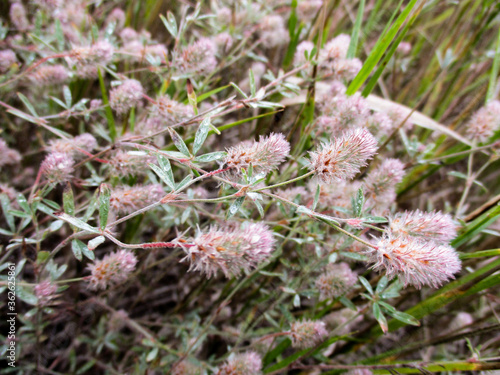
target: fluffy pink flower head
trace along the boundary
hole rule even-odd
[[[259,25],[259,34],[263,45],[267,48],[272,48],[287,43],[289,39],[289,33],[285,26],[283,18],[279,15],[269,15],[264,17]]]
[[[337,60],[346,58],[350,42],[350,36],[345,34],[341,34],[329,41],[320,52],[319,57],[320,66],[323,68],[333,68],[333,63]]]
[[[17,59],[16,55],[12,50],[8,49],[0,51],[0,73],[4,73],[8,71],[17,61]]]
[[[110,160],[109,166],[111,167],[111,170],[114,175],[122,176],[135,175],[141,175],[145,174],[148,170],[148,163],[155,163],[156,158],[146,154],[138,153],[134,153],[133,151],[127,152],[122,150],[118,150],[113,156]]]
[[[33,72],[28,75],[28,79],[33,85],[38,86],[58,85],[63,83],[67,81],[69,77],[68,72],[64,66],[59,64],[54,65],[45,65],[40,67]]]
[[[382,212],[394,202],[396,198],[396,185],[402,181],[404,174],[404,164],[397,159],[385,159],[381,164],[367,174],[366,178],[363,181],[365,192],[367,199],[367,206],[375,210],[375,212]]]
[[[162,197],[166,195],[160,183],[151,185],[128,187],[115,188],[112,192],[110,198],[110,207],[114,213],[129,214],[149,205],[159,201]]]
[[[310,152],[311,159],[309,168],[315,172],[317,177],[324,183],[328,184],[339,181],[352,179],[359,172],[361,168],[367,165],[367,161],[375,155],[377,148],[377,142],[367,129],[357,129],[345,132],[339,137],[333,139],[330,143],[322,144],[318,151]]]
[[[179,70],[183,73],[187,73],[204,74],[212,71],[216,67],[217,63],[215,55],[217,51],[217,47],[215,43],[208,38],[202,38],[184,49],[177,63]]]
[[[296,10],[298,18],[302,20],[307,21],[312,20],[316,15],[323,4],[323,0],[302,0],[298,2]]]
[[[143,96],[143,88],[140,82],[134,79],[128,79],[123,81],[121,85],[111,90],[110,94],[110,98],[109,102],[112,109],[113,109],[119,114],[124,114],[133,107],[140,103]]]
[[[85,156],[85,153],[81,151],[92,152],[97,146],[97,142],[95,138],[91,134],[87,133],[82,134],[71,139],[62,139],[50,140],[48,150],[52,152],[66,153],[72,156],[72,157]]]
[[[71,156],[65,153],[55,152],[48,154],[41,164],[41,168],[42,172],[47,179],[51,183],[62,183],[69,180],[74,170],[73,167],[74,161]]]
[[[295,66],[300,66],[306,63],[305,52],[307,51],[309,58],[310,54],[314,47],[314,43],[313,43],[309,41],[303,41],[297,45],[296,51],[294,55],[294,60],[293,62]]]
[[[114,47],[109,42],[105,41],[99,41],[89,47],[77,47],[73,48],[72,53],[73,57],[77,60],[78,65],[83,66],[91,64],[100,64],[104,65],[108,64],[112,60],[114,52]],[[72,59],[70,59],[70,62],[74,63]]]
[[[394,124],[390,117],[386,113],[382,112],[376,112],[367,118],[366,126],[378,139],[389,136],[394,128]]]
[[[43,306],[47,305],[54,297],[55,294],[57,290],[57,285],[53,284],[52,284],[50,280],[46,280],[34,286],[35,296],[37,297],[38,301],[38,305]]]
[[[370,249],[369,252],[370,260],[375,263],[372,268],[378,271],[385,270],[388,278],[391,279],[398,275],[406,287],[409,283],[419,289],[424,285],[428,285],[436,288],[450,279],[454,279],[454,274],[460,271],[461,265],[458,255],[452,247],[442,244],[438,244],[432,241],[426,241],[415,237],[396,235],[390,232],[386,232],[383,236],[379,238],[375,244],[378,250]]]
[[[278,134],[272,133],[266,137],[261,136],[258,142],[244,142],[237,146],[227,149],[227,155],[224,160],[224,164],[228,167],[234,169],[238,172],[242,169],[246,169],[252,164],[255,173],[263,172],[268,173],[276,168],[285,161],[290,151],[290,145],[283,134]]]
[[[290,331],[291,341],[292,339],[292,346],[301,349],[310,348],[322,342],[323,340],[328,334],[325,327],[325,322],[319,321],[303,320],[305,321],[299,321],[292,323]]]
[[[246,272],[257,266],[269,257],[274,249],[275,241],[272,231],[265,225],[260,223],[251,223],[247,222],[240,225],[235,224],[234,226],[222,228],[211,227],[206,233],[201,233],[191,241],[195,246],[182,246],[187,255],[182,261],[188,260],[191,263],[190,270],[200,271],[205,274],[210,278],[220,269],[227,278],[232,275],[238,277],[241,273],[243,269]],[[179,243],[181,247],[183,243]]]
[[[171,369],[171,375],[205,375],[206,373],[202,368],[186,360],[184,360],[179,363],[175,365],[175,367]]]
[[[101,289],[106,289],[108,286],[118,284],[124,282],[135,269],[135,267],[138,261],[134,253],[128,250],[120,250],[107,255],[101,260],[96,260],[94,263],[87,266],[91,273],[89,280],[89,287],[94,290]]]
[[[338,135],[347,129],[352,129],[364,126],[369,115],[369,108],[365,99],[358,94],[347,96],[342,93],[343,85],[333,84],[329,92],[320,107],[324,115],[319,118],[328,117],[329,121],[324,122],[324,124],[318,124],[321,130],[329,134]],[[338,95],[333,94],[334,91],[339,91]]]
[[[0,139],[0,167],[4,166],[5,165],[13,165],[18,164],[21,160],[21,156],[17,150],[9,148],[6,142],[1,138]]]
[[[263,373],[261,371],[262,367],[262,360],[260,356],[256,352],[250,351],[245,353],[237,354],[232,356],[221,366],[216,374],[219,375],[259,375]]]
[[[345,293],[357,283],[357,274],[352,271],[347,263],[340,263],[338,264],[329,264],[325,272],[318,277],[315,284],[320,292],[320,299],[322,300],[339,297]]]
[[[490,102],[473,114],[467,125],[467,134],[474,139],[478,140],[480,142],[486,142],[500,126],[500,101],[495,100]]]
[[[10,8],[9,14],[12,24],[20,31],[25,31],[29,29],[30,24],[27,18],[26,14],[26,10],[21,2],[13,2]]]
[[[457,234],[456,227],[450,215],[438,211],[428,212],[416,211],[401,213],[397,213],[389,218],[389,226],[392,232],[396,235],[407,235],[433,241],[446,243],[455,238]]]

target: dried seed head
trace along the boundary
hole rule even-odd
[[[110,198],[110,207],[113,212],[117,214],[129,214],[149,205],[159,201],[165,194],[161,185],[158,184],[151,185],[115,188],[112,192]]]
[[[347,263],[341,263],[337,264],[329,264],[326,269],[326,272],[320,275],[316,281],[316,286],[320,292],[320,299],[323,300],[340,297],[356,284],[357,280],[357,274],[352,271]]]
[[[279,46],[288,42],[289,40],[289,33],[285,26],[284,21],[282,17],[278,15],[270,15],[263,18],[259,25],[259,35],[261,39],[263,46],[267,48],[271,48]]]
[[[440,211],[424,212],[417,210],[412,212],[398,213],[390,217],[389,218],[389,226],[392,232],[396,235],[407,235],[437,242],[447,243],[457,236],[456,226],[453,222],[452,217],[448,214],[444,214]]]
[[[107,255],[101,260],[97,260],[88,266],[91,273],[89,280],[89,288],[94,290],[101,289],[106,289],[108,286],[118,284],[124,282],[135,269],[135,267],[138,261],[134,253],[128,250],[120,250]]]
[[[13,2],[13,4],[11,5],[9,13],[10,19],[15,28],[20,31],[25,31],[29,29],[30,24],[26,16],[26,11],[24,7],[21,2]]]
[[[325,322],[320,321],[303,320],[305,321],[298,321],[291,324],[290,334],[292,342],[292,346],[301,349],[310,348],[322,342],[323,340],[328,334],[325,327]]]
[[[373,157],[377,149],[377,143],[375,139],[367,129],[357,129],[345,132],[339,137],[334,139],[329,143],[321,145],[318,151],[309,153],[311,158],[309,168],[315,172],[317,177],[324,183],[328,184],[333,182],[352,179],[360,170],[360,168],[367,165],[367,161]]]
[[[480,142],[486,142],[500,126],[500,101],[495,100],[490,102],[473,114],[467,125],[467,134],[472,138]]]
[[[266,137],[261,136],[258,142],[243,142],[236,146],[227,149],[227,155],[224,160],[224,164],[233,169],[238,173],[243,169],[247,169],[251,164],[255,173],[263,172],[268,173],[276,168],[285,161],[290,151],[290,145],[283,134],[278,134],[272,133]]]
[[[61,139],[51,140],[49,143],[48,150],[51,152],[65,153],[73,157],[73,158],[77,158],[86,155],[81,151],[92,152],[97,146],[97,142],[94,136],[88,133],[84,133],[71,139]]]
[[[64,66],[59,64],[54,65],[45,65],[40,67],[35,71],[29,74],[27,78],[33,85],[41,87],[51,85],[59,85],[66,82],[68,80],[69,76],[68,72]]]
[[[9,148],[6,142],[1,138],[0,139],[0,167],[7,165],[13,165],[18,164],[21,160],[22,158],[19,152],[13,149]]]
[[[437,288],[445,282],[454,278],[454,274],[460,271],[461,267],[461,263],[455,250],[450,246],[429,241],[422,240],[418,238],[407,236],[397,236],[390,232],[386,232],[383,236],[379,238],[375,244],[377,248],[376,250],[370,248],[368,252],[371,261],[375,263],[372,268],[378,271],[385,270],[388,278],[391,279],[398,275],[405,286],[409,284],[413,285],[419,290],[423,285],[427,285]]]
[[[219,375],[259,375],[263,373],[261,371],[262,367],[262,360],[259,354],[255,352],[251,351],[243,353],[230,356],[228,360],[221,366],[216,374]]]
[[[182,52],[179,59],[177,61],[177,68],[183,73],[193,73],[199,75],[210,72],[215,69],[217,62],[215,55],[217,50],[217,47],[213,41],[208,38],[201,38],[196,42],[185,48]]]
[[[54,152],[47,155],[43,161],[41,165],[41,169],[43,174],[50,183],[62,183],[68,181],[72,177],[74,161],[71,156],[65,153]]]
[[[235,276],[239,276],[243,269],[246,273],[252,268],[256,267],[269,257],[274,248],[275,241],[272,232],[266,225],[259,223],[248,223],[222,228],[212,227],[205,233],[201,233],[190,242],[194,242],[194,246],[184,247],[187,256],[181,260],[191,262],[190,270],[200,271],[205,274],[210,278],[217,273],[218,269],[222,271],[226,277]],[[182,247],[182,242],[178,244]]]
[[[140,82],[134,79],[128,79],[123,81],[121,85],[111,90],[109,103],[112,109],[113,109],[119,114],[123,114],[129,111],[133,107],[140,103],[143,96],[143,88]]]
[[[9,49],[0,51],[0,73],[4,73],[8,72],[13,65],[17,62],[17,58],[15,53],[12,50]]]

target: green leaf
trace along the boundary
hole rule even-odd
[[[230,85],[234,87],[245,99],[248,99],[248,97],[235,83],[231,82],[230,81]]]
[[[313,204],[311,208],[314,211],[316,208],[319,201],[321,190],[321,186],[322,185],[318,184],[317,185],[314,198]]]
[[[93,233],[100,233],[98,229],[91,226],[79,219],[75,217],[68,215],[65,213],[61,213],[57,215],[60,219],[65,221],[79,228],[80,229]]]
[[[180,136],[173,128],[169,127],[167,129],[172,140],[177,149],[184,155],[188,158],[192,156],[189,151],[186,145]]]
[[[362,276],[358,276],[358,278],[367,291],[372,295],[374,295],[374,293],[373,289],[370,284],[368,280]]]
[[[34,118],[33,117],[28,115],[21,111],[16,109],[8,109],[7,112],[12,114],[34,124],[38,124],[38,121]]]
[[[109,134],[113,143],[116,138],[117,134],[116,127],[112,111],[109,103],[103,76],[99,67],[98,68],[98,75],[100,86],[103,103],[105,106],[105,112],[108,124],[109,130]]]
[[[241,196],[243,197],[238,197],[232,204],[229,209],[227,215],[227,219],[231,218],[233,216],[238,212],[242,205],[245,199],[245,196]]]
[[[107,224],[110,206],[110,198],[111,192],[107,184],[102,183],[99,188],[99,217],[100,229],[104,230]]]
[[[350,59],[354,58],[356,55],[357,47],[359,39],[360,31],[363,18],[365,4],[365,0],[361,0],[358,7],[358,10],[354,26],[351,34],[351,38],[347,54],[347,58]]]
[[[205,141],[207,137],[211,127],[210,128],[211,122],[210,117],[205,117],[201,122],[197,130],[193,144],[192,150],[194,156],[199,151]]]
[[[378,294],[385,290],[385,289],[387,286],[389,281],[387,277],[387,276],[384,275],[379,281],[377,285],[375,293]]]
[[[183,188],[191,182],[193,178],[193,175],[189,174],[191,175],[187,175],[182,181],[177,184],[176,191],[183,190]]]
[[[155,346],[148,354],[146,358],[146,362],[150,362],[154,360],[157,357],[159,350],[157,346]]]
[[[360,217],[363,211],[363,209],[365,201],[363,189],[362,187],[358,189],[358,190],[355,198],[351,198],[351,200],[353,211],[355,217]]]
[[[339,298],[339,301],[346,307],[354,311],[357,311],[357,309],[355,305],[348,299],[344,296],[343,296]]]
[[[218,151],[219,152],[214,152],[205,154],[197,157],[195,159],[196,162],[210,162],[221,159],[222,158],[226,156],[227,154],[226,152],[222,152]]]
[[[20,193],[20,194],[17,195],[17,201],[19,206],[27,213],[31,214],[31,209],[24,195]]]
[[[72,241],[72,249],[74,253],[78,260],[82,260],[81,254],[85,255],[88,259],[93,260],[95,260],[95,255],[93,251],[89,250],[86,244],[81,241],[77,239],[76,239]],[[80,258],[78,258],[77,253],[79,254]]]
[[[65,42],[64,35],[62,29],[60,20],[57,18],[56,17],[55,24],[55,35],[57,42],[58,51],[64,51],[65,47]]]
[[[363,84],[375,68],[385,52],[393,41],[398,31],[401,27],[408,17],[411,11],[418,1],[419,0],[411,0],[389,30],[381,36],[363,65],[360,71],[348,87],[346,94],[349,95],[353,95]]]
[[[498,76],[500,65],[500,30],[499,28],[496,44],[495,53],[491,69],[488,88],[486,96],[486,103],[494,99]]]
[[[72,251],[74,255],[77,260],[82,261],[83,257],[82,256],[82,246],[85,247],[87,246],[82,242],[78,240],[73,240],[71,243]]]
[[[27,97],[22,94],[18,92],[17,94],[18,96],[25,105],[32,115],[37,118],[39,117],[35,110],[33,106],[30,102]]]
[[[366,86],[361,94],[365,97],[368,96],[376,85],[385,68],[396,51],[398,46],[403,39],[406,35],[409,29],[412,25],[416,19],[421,9],[421,7],[410,19],[406,24],[396,39],[392,44],[389,50],[384,57],[384,58]]]
[[[251,92],[251,97],[255,97],[256,91],[255,79],[254,74],[252,70],[253,69],[249,69],[249,80]]]
[[[420,326],[420,322],[412,316],[406,313],[397,311],[389,311],[388,309],[387,313],[399,321],[403,322],[403,323],[415,326]]]
[[[72,95],[70,90],[68,86],[64,85],[66,86],[63,86],[63,94],[67,108],[70,108],[72,105]]]
[[[387,333],[388,331],[388,327],[386,318],[384,316],[381,311],[380,307],[378,303],[374,303],[373,306],[373,314],[376,320],[378,321],[381,328],[384,333]]]
[[[177,37],[178,33],[178,29],[175,17],[172,13],[173,12],[168,11],[167,13],[167,17],[166,19],[163,15],[159,15],[163,23],[171,35],[175,38]]]
[[[455,249],[467,242],[484,229],[490,225],[500,217],[500,203],[498,203],[480,216],[469,223],[467,225],[459,234],[459,236],[452,241],[451,244]]]
[[[150,163],[149,165],[152,170],[158,175],[165,184],[173,190],[175,190],[175,182],[170,178],[169,174],[159,167],[157,165]]]
[[[63,191],[63,204],[64,212],[71,216],[75,216],[75,208],[73,190],[72,192],[71,184],[68,182],[65,187]]]
[[[4,193],[0,194],[0,204],[2,208],[3,213],[7,223],[11,231],[14,232],[15,230],[15,224],[14,217],[9,213],[10,209],[10,200],[8,196]]]

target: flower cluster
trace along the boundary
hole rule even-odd
[[[139,104],[143,96],[143,88],[140,82],[134,79],[128,79],[123,81],[121,85],[115,88],[110,92],[110,96],[109,103],[112,108],[119,114],[123,114],[132,108]]]
[[[161,185],[159,184],[153,184],[151,185],[128,187],[118,187],[113,190],[110,197],[110,208],[114,213],[129,214],[153,203],[158,202],[165,194]]]
[[[70,180],[74,171],[74,161],[68,154],[64,153],[56,152],[52,152],[46,156],[41,165],[41,170],[43,174],[50,183],[62,183]]]
[[[135,267],[138,261],[134,253],[128,250],[120,250],[107,255],[101,260],[96,260],[94,263],[89,265],[88,268],[91,273],[88,280],[90,289],[96,290],[99,289],[105,289],[109,286],[115,285],[124,282],[135,269]]]
[[[316,281],[316,287],[320,292],[320,299],[322,300],[340,297],[345,293],[353,286],[354,286],[357,280],[357,275],[350,268],[348,264],[344,263],[340,263],[338,264],[332,264],[328,265],[326,271],[319,276]]]
[[[493,100],[473,114],[467,125],[467,134],[472,138],[480,142],[485,142],[493,135],[494,131],[500,129],[500,101],[496,100]]]
[[[325,322],[319,321],[303,320],[305,321],[299,321],[292,323],[291,328],[289,332],[292,342],[293,347],[301,349],[310,348],[318,344],[323,341],[328,334],[325,327]]]
[[[359,172],[361,168],[367,165],[367,161],[375,155],[377,148],[377,142],[368,130],[360,128],[343,133],[340,137],[333,139],[330,143],[322,144],[318,151],[310,152],[310,163],[309,167],[323,183],[329,184],[338,181],[347,180],[351,179]]]
[[[86,153],[92,152],[97,146],[97,142],[94,136],[88,133],[84,133],[71,139],[61,139],[51,140],[49,143],[48,150],[53,153],[63,153],[68,155],[75,159],[80,156],[82,156]]]
[[[400,213],[390,216],[389,221],[390,230],[396,235],[410,236],[417,237],[428,240],[432,240],[439,243],[446,243],[455,238],[457,234],[456,227],[452,220],[451,215],[443,213],[439,211],[428,212],[416,211]]]
[[[372,267],[377,271],[385,270],[388,278],[391,279],[398,275],[405,286],[411,284],[420,289],[424,285],[429,285],[437,288],[449,279],[454,278],[454,274],[461,270],[461,263],[456,252],[451,246],[444,244],[438,244],[434,242],[422,240],[418,238],[409,236],[397,236],[387,231],[375,244],[378,250],[370,251],[371,261],[376,263]]]
[[[258,353],[252,351],[234,355],[232,355],[218,370],[217,375],[260,375],[262,367],[262,360]]]
[[[240,173],[241,169],[247,169],[251,164],[256,174],[261,172],[268,173],[277,168],[280,164],[284,162],[289,154],[290,150],[290,144],[285,138],[283,134],[275,134],[273,133],[266,137],[261,136],[258,142],[245,142],[227,150],[227,154],[224,160],[224,164],[233,169]]]
[[[271,230],[263,224],[259,223],[250,223],[246,222],[241,225],[235,225],[222,228],[212,227],[205,233],[201,233],[191,241],[195,246],[183,246],[184,243],[179,242],[179,245],[183,247],[187,255],[183,260],[191,263],[190,270],[200,271],[205,274],[210,278],[216,274],[218,270],[222,271],[226,277],[233,276],[239,276],[243,270],[246,272],[252,268],[257,266],[269,257],[274,248],[275,241]]]

